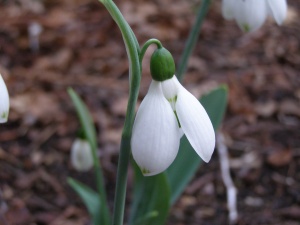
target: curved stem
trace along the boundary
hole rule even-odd
[[[117,7],[112,0],[103,1],[103,3],[112,16],[119,27],[123,36],[129,58],[130,64],[130,89],[126,115],[125,120],[122,136],[119,158],[118,167],[116,189],[116,194],[114,204],[113,225],[122,225],[123,223],[127,181],[128,167],[130,156],[131,147],[130,143],[135,113],[135,107],[139,91],[141,75],[141,69],[139,61],[139,53],[140,51],[138,43],[130,27]]]
[[[191,30],[183,53],[180,61],[176,75],[179,81],[181,81],[186,70],[189,57],[190,57],[198,39],[202,25],[204,19],[207,13],[212,0],[204,0],[197,14],[197,16],[194,24]]]
[[[151,44],[156,44],[159,49],[163,47],[160,41],[156,39],[149,39],[143,46],[141,49],[139,57],[139,61],[141,65],[142,63],[142,61],[146,52],[148,48]]]

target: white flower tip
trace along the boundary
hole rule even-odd
[[[175,144],[178,146],[172,146],[168,149],[163,147],[162,148],[158,148],[153,151],[157,152],[152,154],[148,147],[146,152],[142,149],[137,149],[137,144],[134,144],[134,146],[132,149],[133,157],[136,162],[138,165],[144,177],[145,176],[153,176],[163,172],[171,165],[175,158],[177,154],[179,145],[179,142]],[[161,153],[158,153],[160,149]],[[151,145],[150,147],[155,147]],[[178,136],[175,137],[178,138]]]
[[[7,89],[4,81],[0,73],[0,123],[4,123],[7,122],[9,111],[9,97]]]
[[[201,158],[202,158],[204,162],[208,163],[211,159],[212,155],[214,151],[215,144],[215,140],[211,141],[211,143],[212,145],[207,148],[206,151],[204,151]]]
[[[286,0],[268,0],[269,11],[270,13],[273,17],[278,25],[282,25],[287,15],[287,4]]]
[[[92,150],[91,149],[90,145],[86,140],[80,139],[76,139],[73,144],[71,150],[71,161],[72,165],[77,171],[82,172],[88,171],[88,170],[92,168],[93,164]]]
[[[241,27],[242,30],[247,33],[248,32],[254,31],[253,30],[250,25],[245,23],[246,24],[242,24]]]
[[[4,111],[0,112],[0,123],[6,123],[8,119],[8,111]]]
[[[246,23],[238,23],[239,28],[244,32],[246,33],[250,33],[258,30],[262,25],[262,24],[258,26],[254,26],[249,23],[245,22]]]
[[[156,160],[156,161],[152,159],[145,160],[141,163],[144,165],[141,165],[139,158],[135,158],[134,155],[133,156],[140,169],[143,176],[153,176],[163,172],[171,165],[175,158],[172,155],[171,157],[173,158],[167,157],[163,157],[159,159]]]
[[[145,168],[140,168],[143,175],[144,176],[153,176],[158,174],[164,171],[165,170],[152,172],[151,171]]]
[[[134,158],[140,169],[144,177],[145,176],[153,176],[161,173],[165,171],[172,163],[175,159],[176,156],[178,152],[179,147],[179,143],[178,142],[178,147],[174,149],[174,148],[171,150],[175,150],[174,152],[170,154],[168,150],[164,154],[160,156],[160,158],[155,159],[148,157],[148,161],[146,158],[142,163],[144,164],[142,165],[137,162],[140,160],[137,160]]]
[[[191,143],[193,147],[197,153],[202,159],[204,162],[208,163],[211,159],[215,148],[215,144],[216,140],[215,139],[215,134],[212,125],[210,127],[207,123],[206,129],[205,127],[206,133],[205,138],[203,138],[199,143],[195,142],[195,140],[191,140],[192,143]],[[208,121],[207,122],[208,124]]]

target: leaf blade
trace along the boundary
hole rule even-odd
[[[154,176],[144,177],[135,162],[132,160],[133,165],[135,174],[134,193],[129,224],[138,224],[149,225],[161,225],[165,224],[168,214],[170,206],[170,189],[166,175],[163,173]]]
[[[82,200],[88,211],[91,217],[92,217],[93,223],[95,225],[101,224],[101,220],[100,213],[99,213],[101,209],[101,204],[99,199],[99,195],[93,190],[87,186],[80,182],[74,179],[70,178],[68,178],[67,181],[68,183],[78,195]]]
[[[84,132],[87,139],[90,143],[92,148],[95,149],[97,148],[97,143],[96,132],[95,127],[94,127],[92,118],[86,106],[79,96],[78,95],[72,88],[68,88],[68,92],[75,107],[76,111]]]

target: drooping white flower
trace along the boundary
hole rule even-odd
[[[286,0],[223,0],[222,9],[222,13],[224,18],[230,20],[235,19],[239,26],[243,31],[248,32],[254,31],[261,27],[265,21],[268,15],[270,15],[274,18],[278,25],[282,24],[286,16],[287,12],[287,4]]]
[[[91,149],[90,144],[86,140],[78,138],[78,139],[75,140],[71,148],[71,161],[72,165],[77,171],[82,172],[88,171],[88,170],[92,168],[93,164],[92,150]]]
[[[0,123],[4,123],[7,122],[9,111],[9,96],[7,88],[3,79],[0,73]]]
[[[178,152],[181,137],[184,132],[191,145],[200,157],[206,162],[210,161],[215,145],[215,136],[213,127],[209,118],[205,110],[196,98],[181,85],[175,75],[171,78],[161,82],[153,80],[146,96],[142,102],[136,116],[133,128],[131,143],[133,157],[141,169],[142,173],[146,176],[155,175],[162,172],[169,167],[174,160]]]

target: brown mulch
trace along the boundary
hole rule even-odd
[[[99,153],[104,172],[110,205],[113,201],[117,161],[122,127],[124,120],[128,94],[128,63],[120,32],[103,6],[95,0],[46,0],[42,1],[28,0],[0,1],[0,71],[6,81],[11,97],[11,108],[8,123],[0,125],[0,224],[7,225],[69,225],[91,224],[88,215],[80,200],[66,183],[66,178],[70,176],[94,187],[93,172],[81,173],[75,171],[70,164],[70,148],[79,128],[78,121],[66,89],[71,86],[80,94],[90,108],[98,131]],[[289,1],[289,15],[283,26],[279,27],[270,19],[260,30],[252,34],[243,34],[234,23],[223,19],[220,12],[220,1],[215,1],[203,25],[201,36],[189,63],[189,68],[184,81],[185,86],[197,97],[223,83],[229,85],[229,100],[227,112],[221,129],[225,136],[229,151],[232,176],[238,191],[239,225],[252,224],[293,225],[300,224],[300,123],[300,23],[299,19],[300,2]],[[161,1],[127,0],[117,2],[141,44],[150,38],[157,38],[171,51],[178,62],[200,1],[168,0]],[[226,205],[226,190],[221,178],[218,155],[216,151],[211,162],[202,166],[184,194],[171,210],[168,225],[219,225],[228,224],[228,213]],[[151,55],[150,49],[146,54],[143,64],[144,69],[139,100],[146,94],[151,78],[149,72],[149,59]],[[34,50],[31,46],[27,28],[37,25],[42,28],[39,38],[39,49]],[[133,184],[131,176],[129,185]]]

